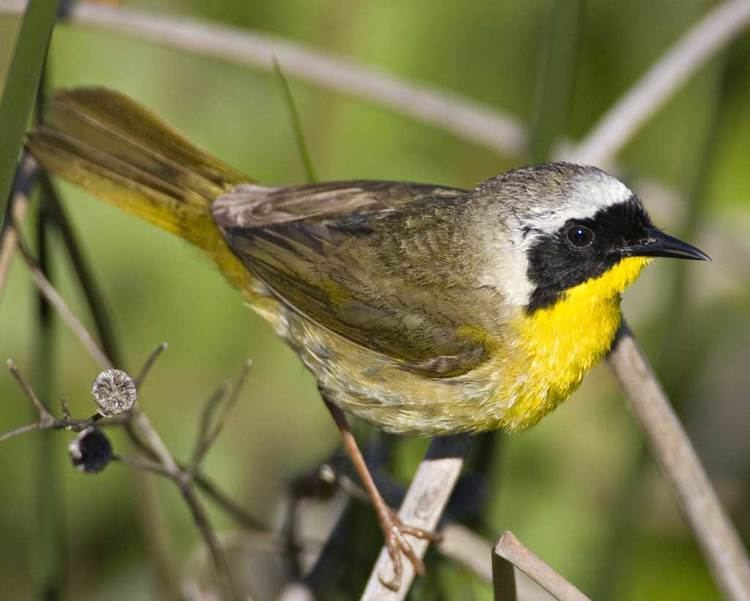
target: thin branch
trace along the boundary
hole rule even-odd
[[[213,416],[222,400],[226,397],[229,387],[227,382],[223,382],[205,402],[199,422],[199,430],[195,441],[191,460],[189,470],[194,471],[200,463],[208,450],[209,445],[208,440],[210,436]]]
[[[203,506],[195,494],[192,474],[179,466],[146,415],[136,404],[124,425],[132,440],[149,455],[157,459],[159,463],[151,462],[145,468],[168,476],[176,482],[207,547],[216,571],[218,584],[224,598],[233,599],[234,595],[227,563],[221,551],[220,545]],[[89,333],[69,308],[60,295],[41,271],[22,237],[18,235],[16,244],[27,264],[40,291],[60,315],[103,368],[112,367],[109,359],[98,347]],[[6,440],[10,437],[36,429],[61,428],[77,429],[81,424],[93,420],[70,420],[67,416],[62,420],[58,420],[47,411],[30,386],[21,376],[13,362],[9,361],[9,368],[39,413],[40,423],[23,427],[1,436],[0,440]],[[167,344],[161,344],[151,353],[136,381],[137,388],[141,385],[154,362],[165,348]],[[233,404],[249,367],[247,363],[227,404]],[[223,412],[210,436],[212,441],[220,429],[225,415]],[[153,467],[157,465],[162,466],[157,470]]]
[[[304,477],[302,486],[292,486],[294,498],[315,498],[319,495],[326,499],[331,493],[330,487],[336,487],[346,495],[342,501],[333,503],[335,514],[333,519],[335,523],[326,539],[324,547],[320,549],[316,556],[309,558],[312,564],[302,581],[309,590],[320,592],[323,580],[331,574],[331,567],[340,553],[342,531],[347,527],[346,516],[349,498],[354,499],[369,506],[369,498],[358,482],[351,477],[351,468],[345,464],[335,468],[339,461],[335,459],[323,464],[310,475]],[[440,539],[436,547],[442,556],[457,563],[488,583],[492,581],[491,555],[492,543],[460,524],[446,520],[438,532]],[[396,481],[385,480],[375,471],[373,475],[380,490],[388,490],[391,494],[385,495],[393,505],[404,499],[405,491]],[[292,505],[292,512],[303,505],[297,502]],[[298,539],[295,535],[292,540],[294,545]],[[297,582],[292,582],[288,587],[293,588]]]
[[[0,435],[0,442],[31,431],[49,429],[64,429],[79,432],[95,423],[92,419],[74,419],[64,410],[63,418],[55,418],[38,398],[30,384],[22,375],[13,361],[9,359],[6,364],[24,393],[38,412],[41,418],[38,422],[26,425]],[[268,526],[249,514],[232,500],[205,475],[197,471],[193,477],[195,484],[211,500],[246,528],[262,532],[269,532]],[[174,474],[156,460],[156,455],[146,442],[141,439],[138,431],[134,430],[134,438],[130,438],[138,448],[154,460],[119,457],[121,461],[142,469],[168,475]],[[110,417],[95,422],[97,427],[126,426],[131,425],[129,413]],[[146,374],[158,356],[166,347],[166,343],[162,343],[152,352],[141,371],[140,378],[141,385]],[[251,362],[247,361],[245,368],[238,379],[232,394],[238,393]],[[188,469],[186,465],[176,462],[178,472],[186,473]]]
[[[227,564],[205,510],[197,497],[193,488],[193,479],[188,471],[178,465],[145,414],[136,407],[128,414],[129,418],[125,423],[126,430],[139,447],[157,460],[117,457],[120,461],[143,470],[150,471],[169,478],[177,484],[209,551],[216,571],[218,584],[225,598],[230,600],[234,598]],[[37,429],[73,429],[78,431],[91,424],[92,420],[72,420],[66,417],[61,420],[54,417],[45,407],[38,398],[30,384],[23,378],[13,361],[9,359],[8,367],[40,415],[39,423],[20,428],[0,436],[0,442],[16,435]],[[140,384],[150,368],[165,346],[161,344],[151,353],[139,377]],[[244,381],[245,369],[238,380],[238,386]],[[24,251],[23,243],[19,239],[19,248]],[[55,306],[59,309],[58,305],[52,301]]]
[[[215,569],[218,582],[218,587],[222,594],[223,599],[231,600],[235,599],[230,571],[214,528],[212,526],[204,507],[197,497],[194,489],[191,485],[183,483],[179,488],[181,493],[191,512],[193,520],[201,533],[209,552]]]
[[[145,472],[138,471],[134,474],[136,487],[140,492],[137,501],[142,530],[145,537],[146,548],[150,555],[154,566],[161,597],[169,601],[181,598],[178,573],[174,566],[172,547],[168,534],[164,513],[161,507],[154,481],[146,476]],[[133,446],[146,456],[158,461],[159,457],[147,444],[132,419],[132,412],[128,412],[124,430]],[[149,366],[159,354],[163,344],[150,354],[136,381],[136,389],[139,393]]]
[[[54,287],[44,275],[16,227],[17,236],[17,246],[26,263],[39,290],[44,296],[56,309],[61,317],[91,356],[103,370],[112,367],[108,358],[98,346],[96,342]]]
[[[273,36],[227,26],[213,25],[194,19],[165,16],[130,9],[116,8],[82,2],[76,4],[69,13],[70,22],[83,26],[94,26],[101,30],[129,34],[162,46],[179,49],[232,62],[272,70],[274,57],[282,64],[287,75],[351,96],[379,104],[421,122],[442,128],[469,142],[483,145],[500,153],[521,154],[525,151],[527,142],[523,127],[512,117],[499,114],[497,110],[452,92],[401,80],[373,69]],[[25,3],[19,0],[0,0],[0,12],[19,14]]]
[[[267,531],[268,527],[259,520],[247,513],[220,489],[204,474],[199,470],[192,476],[195,483],[215,504],[234,517],[234,519],[247,528],[260,531]],[[148,457],[157,461],[157,454],[141,436],[140,432],[132,424],[129,419],[126,425],[126,431],[132,443]],[[151,353],[144,364],[136,380],[136,386],[138,390],[142,387],[146,378],[157,359],[168,347],[167,342],[162,342]],[[189,468],[181,463],[175,462],[179,469],[186,472]],[[242,382],[239,378],[237,383],[241,386]],[[239,391],[239,386],[234,389]]]
[[[714,579],[726,599],[733,601],[745,601],[750,598],[750,563],[745,549],[723,508],[686,434],[674,412],[665,393],[627,326],[623,324],[622,332],[608,360],[629,402],[630,408],[646,435],[652,452],[673,489],[678,502],[703,552]]]
[[[193,519],[203,538],[215,569],[218,585],[225,599],[233,599],[234,595],[230,572],[214,529],[211,525],[205,509],[195,493],[194,486],[196,480],[193,476],[192,466],[186,469],[176,461],[145,413],[137,405],[131,413],[132,419],[127,431],[136,444],[150,455],[158,459],[157,465],[161,465],[179,487],[181,493],[191,512]],[[167,347],[166,343],[162,343],[153,350],[136,380],[136,388],[140,387],[156,360]],[[249,369],[251,362],[247,362],[226,404],[233,404]],[[224,413],[215,428],[220,429]],[[203,486],[208,482],[202,477]],[[213,492],[217,492],[214,486]]]
[[[77,3],[67,16],[72,23],[132,35],[159,45],[270,70],[276,57],[289,75],[311,83],[390,108],[399,113],[448,131],[465,140],[505,154],[518,155],[526,152],[528,144],[525,128],[518,120],[456,93],[404,81],[367,67],[277,37],[236,28],[208,24],[192,19],[157,15],[130,9],[108,7],[89,3]],[[650,115],[662,105],[710,56],[741,32],[750,18],[747,0],[734,0],[721,4],[681,39],[600,122],[594,130],[568,157],[583,162],[605,164]],[[26,4],[23,0],[0,0],[0,12],[20,14]]]
[[[522,544],[511,532],[505,531],[494,548],[493,559],[493,571],[495,598],[499,601],[516,601],[516,586],[513,566],[527,575],[559,601],[590,601],[587,597]]]
[[[16,436],[37,430],[58,430],[62,429],[79,432],[93,425],[95,421],[91,418],[81,420],[72,418],[63,403],[63,418],[56,418],[41,401],[31,385],[22,374],[12,359],[7,359],[7,366],[19,386],[37,412],[39,417],[38,421],[4,433],[0,435],[0,443]],[[95,423],[99,427],[121,425],[125,424],[125,416],[121,415],[106,418]]]
[[[566,156],[571,160],[586,164],[606,165],[648,119],[657,112],[682,85],[715,54],[740,34],[750,23],[750,2],[746,0],[733,0],[720,3],[701,20],[687,31],[627,92],[623,97],[602,116],[599,122],[579,145]]]
[[[101,291],[91,272],[90,266],[79,243],[78,238],[64,208],[57,189],[46,172],[41,179],[41,188],[47,200],[45,207],[49,212],[51,224],[56,228],[60,235],[82,292],[87,304],[103,349],[113,364],[121,367],[123,363],[115,338],[111,319]]]
[[[0,437],[0,442],[4,441],[19,435],[38,430],[65,430],[75,432],[80,432],[87,428],[95,425],[97,428],[120,427],[126,424],[127,418],[121,415],[109,417],[103,420],[95,420],[91,418],[83,419],[76,419],[67,414],[60,418],[54,418],[50,421],[42,422],[42,420],[26,425],[4,433]]]
[[[669,310],[660,320],[666,323],[657,327],[661,334],[662,354],[655,367],[676,401],[676,409],[685,411],[686,407],[684,392],[692,389],[702,374],[701,365],[706,363],[706,353],[712,353],[711,345],[702,345],[698,340],[688,344],[688,339],[695,336],[695,330],[684,327],[690,302],[690,283],[698,273],[688,262],[677,262],[673,268],[675,276],[664,296],[663,306]],[[640,489],[646,476],[646,468],[649,464],[649,451],[643,439],[619,480],[619,494],[607,512],[613,519],[604,548],[598,559],[597,580],[590,594],[597,599],[610,599],[627,572],[634,544],[636,526],[642,514],[634,492]],[[740,44],[736,42],[719,57],[720,64],[713,88],[705,124],[695,124],[703,136],[694,158],[692,181],[687,192],[685,212],[681,219],[680,237],[690,240],[695,239],[701,218],[705,216],[709,198],[707,187],[716,166],[720,134],[728,114],[726,110],[729,100],[728,88],[732,79],[731,61],[739,57]],[[698,353],[677,353],[668,351],[686,344],[703,349]]]
[[[178,476],[172,471],[168,469],[161,463],[140,457],[136,457],[113,455],[113,459],[132,468],[162,476],[174,481],[177,481]]]
[[[172,471],[178,471],[179,469],[175,460],[168,448],[161,437],[151,423],[147,415],[137,404],[131,412],[131,419],[130,423],[137,431],[143,435],[144,439],[141,439],[156,456],[161,463],[168,469]]]
[[[229,571],[217,538],[202,504],[195,493],[193,475],[175,461],[144,413],[136,409],[126,415],[129,419],[123,423],[127,426],[137,426],[133,430],[141,446],[147,449],[156,460],[115,456],[117,460],[144,471],[149,471],[168,478],[177,485],[205,542],[215,568],[219,586],[225,599],[234,599]],[[8,367],[17,382],[39,414],[39,421],[0,435],[0,442],[21,434],[35,430],[56,429],[67,429],[80,431],[93,424],[93,419],[79,420],[72,419],[66,412],[62,419],[55,418],[37,396],[29,382],[24,378],[13,361],[8,359]],[[237,389],[244,379],[247,367],[238,380]],[[156,353],[152,353],[149,359],[152,364]],[[105,418],[104,423],[111,422],[114,418]],[[140,438],[141,434],[145,437],[145,441]]]
[[[28,424],[6,432],[0,435],[0,443],[20,435],[30,432],[42,429],[39,422],[33,422],[35,423]]]
[[[438,437],[433,440],[412,481],[399,511],[399,516],[404,524],[434,532],[460,474],[465,455],[468,449],[468,437],[464,435],[448,437]],[[398,591],[394,591],[384,586],[382,582],[392,580],[392,561],[385,547],[381,550],[360,601],[400,601],[405,599],[414,577],[414,570],[411,562],[404,562],[401,585]],[[419,557],[423,557],[429,544],[428,540],[411,538],[410,541],[415,552]]]
[[[440,531],[441,539],[437,545],[438,551],[445,557],[455,562],[487,582],[492,582],[492,564],[491,560],[492,544],[488,540],[462,525],[455,523],[447,523]]]
[[[155,362],[164,351],[168,349],[168,345],[167,342],[163,342],[158,345],[153,350],[142,367],[138,375],[135,379],[136,389],[139,391]]]
[[[195,494],[191,479],[179,468],[173,469],[160,463],[139,458],[133,458],[117,456],[116,459],[125,464],[140,470],[148,471],[172,480],[177,486],[190,511],[194,521],[205,543],[215,569],[218,587],[222,592],[222,599],[231,600],[236,598],[233,589],[230,571],[214,529],[202,504]]]
[[[29,205],[29,198],[38,178],[38,169],[35,161],[29,154],[24,154],[17,172],[10,201],[6,208],[6,216],[0,229],[0,295],[4,289],[12,259],[16,250],[17,233],[12,224],[19,224],[23,222]]]
[[[228,414],[236,403],[252,366],[252,361],[247,359],[233,387],[228,391],[227,385],[223,385],[207,402],[202,413],[199,432],[194,449],[189,470],[192,474],[196,472],[201,462],[221,432]]]
[[[487,582],[492,582],[492,568],[491,563],[492,543],[463,525],[449,521],[445,521],[439,531],[440,539],[436,546],[441,555],[456,562]],[[345,467],[339,472],[330,462],[322,465],[318,472],[318,477],[326,484],[337,486],[350,497],[358,501],[369,505],[369,499],[366,493],[356,481],[351,478]],[[403,501],[405,492],[396,481],[385,480],[378,472],[373,472],[374,477],[382,493],[383,488],[390,489],[393,497]]]
[[[55,421],[54,417],[45,406],[38,397],[30,384],[23,376],[12,359],[7,359],[7,366],[9,370],[18,383],[21,388],[36,410],[39,416],[39,427],[43,429],[47,428]]]
[[[119,461],[137,469],[148,471],[172,480],[177,486],[190,511],[194,522],[209,552],[216,576],[219,589],[222,593],[222,599],[230,600],[235,599],[230,572],[214,529],[202,504],[197,497],[193,486],[194,480],[186,470],[177,464],[161,441],[143,412],[139,411],[138,416],[140,425],[139,431],[146,430],[146,436],[149,443],[159,445],[156,451],[152,451],[159,461],[153,461],[141,458],[117,457]]]
[[[211,480],[204,474],[199,472],[194,475],[193,480],[200,490],[219,507],[224,511],[229,514],[240,524],[247,529],[265,533],[270,533],[270,528],[260,520],[251,515],[236,503]],[[187,469],[186,465],[178,464],[183,471]]]

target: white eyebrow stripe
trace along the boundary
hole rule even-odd
[[[529,221],[534,229],[549,233],[554,233],[563,227],[565,223],[572,219],[579,220],[592,218],[600,211],[614,205],[627,202],[633,195],[632,191],[620,181],[615,178],[602,173],[601,177],[582,177],[575,182],[569,194],[559,208],[551,211],[549,205],[532,208],[529,213]]]

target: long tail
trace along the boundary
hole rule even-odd
[[[253,182],[250,178],[197,148],[148,110],[122,94],[103,88],[76,88],[58,92],[49,101],[45,122],[30,133],[27,146],[31,153],[46,169],[80,186],[96,196],[190,241],[210,254],[227,277],[237,286],[244,287],[248,277],[245,270],[226,245],[211,216],[211,205],[216,198],[239,183]]]

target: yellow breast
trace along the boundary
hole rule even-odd
[[[504,378],[507,389],[498,393],[509,406],[499,424],[507,430],[522,430],[534,424],[566,398],[577,388],[587,370],[597,363],[609,350],[620,323],[620,293],[635,280],[649,260],[644,258],[627,258],[598,278],[591,279],[567,291],[560,300],[551,306],[520,317],[516,325],[518,334],[518,351],[505,367],[508,378]]]

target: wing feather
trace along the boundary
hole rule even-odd
[[[437,272],[452,267],[445,264],[448,255],[432,237],[431,220],[437,219],[444,225],[452,221],[450,213],[467,196],[464,190],[398,182],[353,181],[284,188],[270,188],[250,184],[239,186],[215,201],[213,215],[231,248],[253,274],[265,283],[288,307],[316,323],[364,347],[393,359],[406,369],[436,377],[456,376],[475,367],[486,355],[485,341],[473,332],[454,293],[444,288],[449,282]]]

